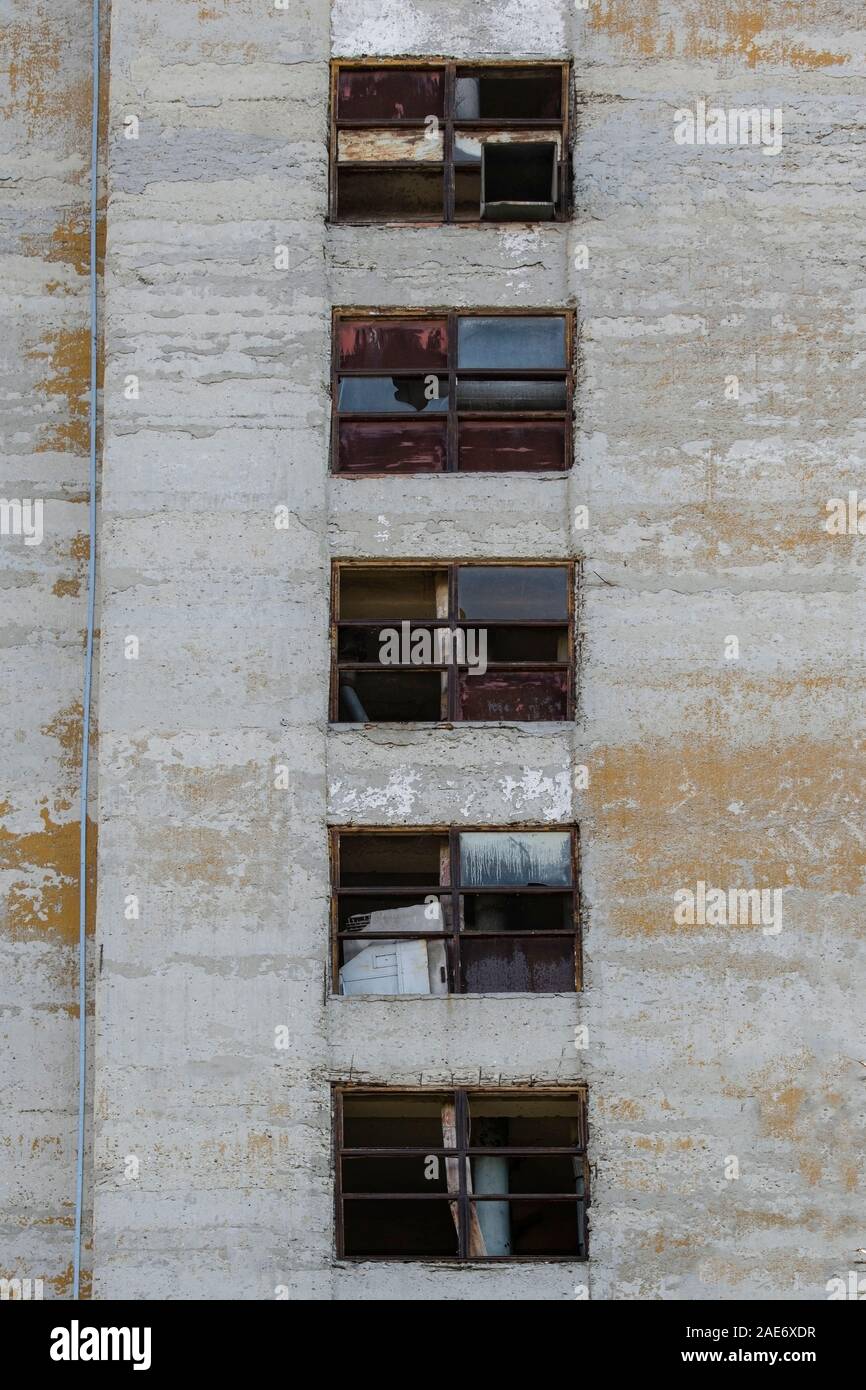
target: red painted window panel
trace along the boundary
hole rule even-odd
[[[338,327],[338,362],[341,370],[377,369],[444,368],[448,365],[447,349],[448,345],[447,320],[431,320],[391,321],[342,321]]]
[[[342,120],[371,120],[414,119],[422,121],[429,115],[443,116],[444,112],[444,74],[443,70],[423,69],[408,70],[388,67],[375,69],[348,69],[340,72],[338,84],[338,118]]]
[[[370,473],[437,473],[445,470],[447,423],[444,418],[433,419],[389,421],[342,421],[339,425],[338,448],[338,471],[355,474]]]
[[[565,672],[504,672],[488,671],[485,675],[461,674],[459,689],[460,717],[465,720],[494,721],[518,720],[527,722],[565,720],[567,716],[567,677]]]
[[[460,470],[479,472],[540,471],[564,471],[566,467],[566,429],[564,420],[537,422],[460,421],[459,430],[458,457]]]

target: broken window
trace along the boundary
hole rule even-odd
[[[442,62],[433,64],[372,66],[339,63],[334,66],[331,185],[331,213],[334,221],[367,223],[401,221],[544,221],[567,216],[568,67],[564,64],[471,65]]]
[[[572,314],[422,314],[415,317],[336,315],[334,325],[332,468],[336,473],[375,474],[462,471],[564,471],[570,464],[573,376],[570,368],[573,327]]]
[[[575,830],[454,830],[429,832],[337,831],[333,832],[333,980],[341,995],[574,992],[580,988],[579,915],[577,897],[577,838]]]
[[[335,637],[333,655],[331,719],[347,723],[478,721],[563,721],[573,718],[572,565],[448,564],[430,566],[337,564],[334,569]]]
[[[338,1089],[335,1098],[338,1256],[352,1258],[439,1258],[465,1260],[585,1259],[587,1255],[587,1212],[589,1193],[585,1089],[488,1092],[464,1088],[442,1092]]]

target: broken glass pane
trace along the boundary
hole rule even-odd
[[[458,570],[458,595],[459,617],[463,619],[550,620],[568,620],[568,569],[559,567],[523,566],[461,566]]]
[[[502,1095],[471,1096],[469,1101],[471,1121],[470,1147],[483,1147],[488,1143],[491,1123],[502,1138],[503,1146],[515,1148],[560,1147],[577,1147],[580,1142],[580,1099],[572,1093],[560,1096]]]
[[[443,1156],[419,1154],[407,1157],[390,1156],[374,1157],[342,1157],[342,1188],[344,1193],[447,1193],[445,1161]],[[536,1192],[547,1188],[534,1188]],[[533,1160],[539,1164],[544,1160]]]
[[[567,831],[462,832],[459,837],[460,845],[461,885],[468,887],[495,887],[540,885],[550,887],[569,887],[572,882],[571,834]]]
[[[461,317],[458,322],[458,366],[464,368],[516,368],[533,369],[566,367],[566,325],[563,317],[521,316],[502,315],[489,317]]]
[[[431,376],[401,377],[343,377],[339,383],[338,409],[343,412],[362,412],[377,413],[386,411],[433,412],[448,411],[448,379]]]

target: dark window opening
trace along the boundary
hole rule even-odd
[[[580,988],[577,839],[575,830],[489,830],[470,832],[455,829],[445,832],[405,833],[334,831],[333,974],[336,991],[343,995],[442,995],[450,993],[573,993]]]
[[[573,569],[571,565],[496,565],[452,564],[434,567],[337,565],[334,569],[335,611],[331,719],[351,723],[433,723],[464,720],[537,722],[566,721],[573,717],[574,653],[572,611]]]
[[[587,1258],[587,1210],[589,1199],[585,1090],[570,1091],[489,1093],[462,1090],[439,1093],[363,1092],[339,1089],[336,1093],[338,1255],[342,1257],[373,1258],[491,1260],[550,1258]]]
[[[449,314],[440,316],[362,319],[336,316],[334,324],[332,467],[335,472],[376,474],[457,471],[565,471],[570,464],[573,375],[571,368],[572,314]]]
[[[336,221],[369,223],[399,221],[544,221],[567,216],[567,64],[517,65],[505,69],[443,62],[434,65],[375,68],[336,64],[332,128],[331,217]]]

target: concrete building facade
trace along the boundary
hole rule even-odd
[[[112,0],[105,8],[105,237],[97,698],[93,747],[96,912],[89,939],[90,1056],[83,1290],[98,1299],[820,1299],[866,1241],[863,1162],[864,809],[862,539],[827,531],[827,502],[862,487],[866,346],[857,271],[864,256],[863,93],[866,40],[855,2],[635,0],[414,1],[236,0]],[[86,243],[90,6],[80,0],[6,0],[4,282],[12,305],[3,494],[45,499],[43,543],[4,534],[6,774],[0,830],[6,1078],[0,1275],[44,1279],[46,1296],[69,1297],[75,1167],[78,838],[87,453],[88,328]],[[590,1258],[495,1264],[341,1259],[335,1245],[332,1091],[339,1086],[519,1091],[587,1087]],[[340,998],[330,968],[330,829],[408,827],[578,827],[583,975],[581,992]],[[574,464],[566,473],[345,477],[330,472],[332,314],[388,310],[575,312]],[[573,561],[578,705],[571,721],[352,726],[329,718],[334,562]],[[350,226],[328,219],[331,63],[355,59],[570,63],[572,210],[562,223]],[[781,112],[781,145],[677,141],[678,114],[699,105]],[[677,921],[678,896],[701,886],[779,892],[784,909],[773,922]]]

